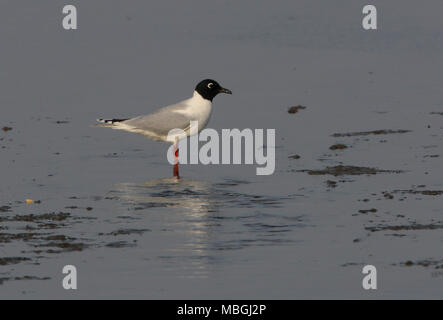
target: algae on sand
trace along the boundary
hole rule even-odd
[[[297,170],[297,172],[306,172],[310,175],[331,175],[335,176],[350,175],[374,175],[380,173],[401,173],[401,170],[384,170],[375,168],[367,167],[352,166],[344,165],[337,165],[339,166],[327,167],[325,169],[321,169],[315,170],[313,169]]]

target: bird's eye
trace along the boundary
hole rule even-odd
[[[211,89],[213,85],[213,83],[210,83],[206,86],[210,89]]]

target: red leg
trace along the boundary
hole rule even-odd
[[[174,178],[178,179],[180,178],[179,175],[179,150],[177,144],[175,147],[175,162],[173,170],[173,174]]]

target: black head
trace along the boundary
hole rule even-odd
[[[216,81],[209,79],[205,79],[198,84],[195,89],[203,98],[212,101],[214,97],[220,93],[232,94],[232,92],[231,91],[220,86]]]

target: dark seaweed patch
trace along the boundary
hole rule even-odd
[[[116,236],[121,235],[129,235],[133,234],[142,235],[143,233],[151,231],[152,230],[146,229],[120,229],[115,231],[114,231],[107,234],[106,235]],[[101,235],[103,235],[102,233]]]
[[[0,233],[0,243],[8,243],[12,241],[29,241],[40,235],[39,233]]]
[[[31,215],[16,215],[13,217],[0,218],[0,222],[8,221],[23,222],[38,222],[47,220],[48,221],[63,221],[67,219],[70,215],[70,213],[58,212],[60,213],[47,213],[39,215],[29,214]]]
[[[417,194],[429,196],[438,196],[443,195],[443,191],[441,190],[396,190],[392,192],[406,194]]]
[[[24,261],[28,261],[30,260],[29,258],[21,257],[2,257],[4,258],[0,258],[0,265],[6,265],[17,264]]]
[[[292,114],[296,114],[299,110],[303,110],[307,108],[307,107],[300,105],[296,106],[293,106],[288,109],[288,113]]]
[[[326,167],[325,169],[315,170],[297,170],[297,172],[306,172],[310,175],[331,175],[335,176],[352,175],[374,175],[380,173],[400,173],[403,171],[397,170],[384,170],[375,168],[365,167],[352,166],[342,165],[331,167]]]
[[[381,129],[383,130],[365,131],[360,132],[340,133],[336,133],[331,136],[334,137],[349,137],[358,136],[377,135],[395,134],[399,134],[411,132],[411,130],[389,130]]]
[[[329,149],[334,151],[335,150],[342,150],[348,148],[346,145],[342,144],[336,144],[331,146],[330,145]]]
[[[333,188],[337,187],[337,182],[332,180],[327,180],[326,183],[329,188]]]
[[[427,259],[423,260],[419,260],[414,262],[410,260],[400,263],[400,265],[408,267],[416,266],[427,267],[433,267],[436,269],[443,269],[443,260],[439,260],[439,261],[431,259]]]
[[[9,206],[0,206],[0,212],[11,212],[11,209],[10,211],[11,207]]]
[[[388,230],[391,231],[401,231],[422,230],[434,230],[443,229],[443,224],[413,224],[409,225],[401,225],[393,226],[383,225],[371,227],[366,227],[365,229],[372,232],[384,231]]]
[[[373,208],[371,209],[365,209],[359,210],[359,213],[365,214],[370,213],[376,213],[377,211],[377,209]]]
[[[46,251],[49,253],[72,252],[73,251],[83,251],[83,249],[87,248],[87,245],[82,243],[69,242],[65,241],[57,242],[59,241],[54,241],[43,244],[33,246],[36,247],[47,247],[61,249],[61,250]]]
[[[130,247],[134,247],[137,245],[134,243],[129,243],[125,241],[118,241],[116,242],[112,242],[107,244],[106,247],[113,248],[121,248]]]

